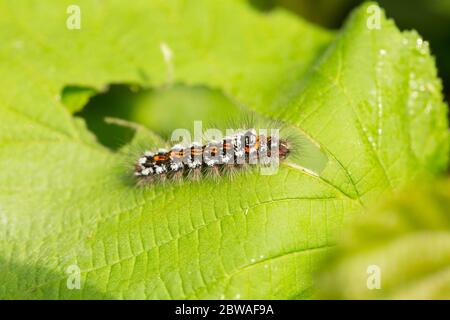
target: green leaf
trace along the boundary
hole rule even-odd
[[[408,188],[395,198],[390,200],[370,215],[365,215],[346,232],[333,258],[325,263],[319,284],[321,297],[336,299],[450,299],[450,180],[444,181],[434,181],[418,186]],[[376,282],[374,277],[379,277],[379,290],[374,287]],[[376,266],[376,273],[373,268],[368,270],[369,266]]]
[[[49,5],[41,1],[1,2],[0,31],[2,42],[0,49],[0,146],[0,297],[5,298],[164,298],[309,298],[313,291],[312,274],[334,243],[346,220],[382,195],[421,175],[442,171],[447,162],[448,147],[446,114],[434,65],[428,53],[416,46],[417,35],[400,33],[392,23],[383,18],[381,30],[368,30],[366,5],[357,10],[337,36],[308,24],[281,10],[267,15],[258,13],[240,1],[195,1],[164,1],[135,1],[132,6],[122,1],[97,2],[78,1],[82,14],[81,30],[65,29],[66,7],[61,3]],[[202,85],[221,91],[235,103],[286,121],[302,130],[330,159],[320,175],[311,174],[292,162],[283,165],[275,176],[253,174],[215,183],[208,181],[159,186],[143,189],[127,184],[124,152],[113,152],[99,144],[81,119],[70,114],[81,104],[62,105],[61,92],[68,86],[101,89],[112,83],[130,83],[148,87],[172,86],[178,82],[192,87]],[[81,270],[81,290],[69,290],[67,268],[75,263]],[[139,126],[131,144],[148,137],[150,147],[158,138]],[[167,50],[172,51],[172,59],[167,61]],[[161,52],[161,45],[166,53],[166,61]]]

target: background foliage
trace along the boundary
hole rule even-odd
[[[448,180],[434,181],[408,188],[400,194],[355,223],[345,234],[338,249],[327,263],[319,280],[321,297],[331,299],[447,299],[450,295],[450,274],[449,269],[450,247],[450,185]],[[381,290],[367,290],[366,284],[368,277],[367,268],[372,265],[378,266],[381,271]]]

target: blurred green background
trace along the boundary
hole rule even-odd
[[[430,44],[432,54],[436,57],[439,75],[443,79],[445,95],[447,102],[450,101],[450,0],[378,0],[379,5],[386,10],[388,17],[393,18],[400,29],[416,29]],[[284,8],[314,23],[329,28],[338,29],[351,10],[365,1],[359,0],[248,0],[254,7],[262,11],[270,11],[276,8]]]

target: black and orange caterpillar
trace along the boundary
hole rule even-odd
[[[286,139],[279,139],[271,135],[266,136],[257,134],[256,129],[247,129],[249,130],[240,131],[219,141],[212,141],[205,144],[193,143],[186,147],[179,145],[173,146],[170,150],[160,149],[155,153],[146,150],[137,161],[134,168],[134,174],[138,181],[138,185],[143,185],[157,181],[164,181],[168,179],[179,180],[186,178],[198,181],[201,176],[206,175],[219,176],[228,169],[233,170],[243,168],[249,165],[269,165],[275,161],[286,159],[291,151],[289,143]]]

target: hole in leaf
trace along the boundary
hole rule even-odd
[[[201,86],[190,86],[179,84],[168,87],[145,89],[135,85],[115,84],[110,86],[106,91],[93,95],[94,91],[90,88],[77,86],[67,86],[62,91],[62,100],[65,106],[76,116],[84,119],[89,130],[96,135],[99,142],[111,149],[116,150],[132,140],[134,133],[133,129],[104,122],[106,117],[118,118],[143,125],[168,140],[173,130],[179,128],[183,128],[193,131],[194,120],[203,120],[203,126],[226,124],[232,116],[239,114],[242,110],[227,98],[221,91]]]

